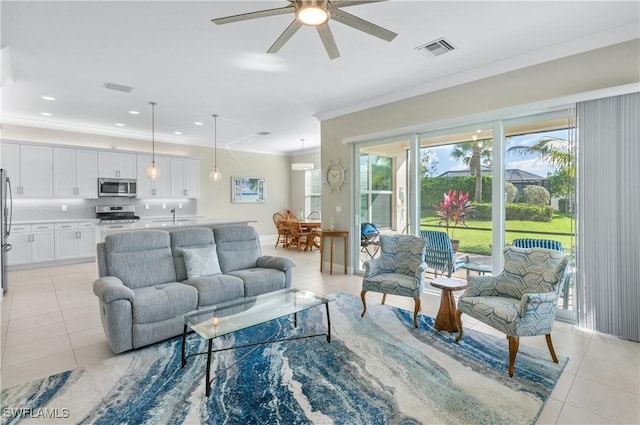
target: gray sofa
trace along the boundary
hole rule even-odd
[[[263,256],[257,232],[252,226],[241,225],[213,228],[188,228],[168,232],[160,230],[149,230],[120,233],[107,236],[104,242],[97,245],[98,278],[93,284],[93,291],[98,298],[101,318],[109,346],[116,354],[144,346],[182,334],[183,324],[178,316],[193,310],[244,297],[252,296],[291,287],[294,261],[285,257]],[[210,251],[215,246],[219,268],[214,275],[194,276],[193,252]]]

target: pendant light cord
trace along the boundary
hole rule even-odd
[[[212,114],[212,115],[214,119],[214,170],[217,170],[217,119],[218,115],[216,114]]]
[[[148,102],[151,104],[152,108],[152,161],[155,165],[155,107],[156,103],[154,102]]]

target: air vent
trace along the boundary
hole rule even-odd
[[[117,84],[108,82],[104,82],[103,87],[109,89],[128,93],[132,91],[134,89],[131,87]]]
[[[442,38],[436,40],[417,47],[415,49],[424,54],[432,56],[439,56],[455,49],[455,48],[451,43]]]

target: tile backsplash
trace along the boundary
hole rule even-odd
[[[134,205],[136,214],[142,218],[160,217],[165,216],[170,217],[172,208],[177,208],[177,216],[197,216],[197,199],[146,199],[142,200],[133,198],[109,198],[87,199],[14,199],[13,206],[13,221],[20,221],[94,219],[96,216],[95,207],[106,205]],[[62,211],[65,206],[67,211]],[[166,208],[162,209],[163,203]]]

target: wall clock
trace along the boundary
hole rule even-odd
[[[335,189],[335,190],[339,191],[341,186],[345,181],[345,174],[346,168],[341,165],[339,160],[334,163],[330,164],[327,169],[326,176],[326,182],[330,187],[330,191]]]

